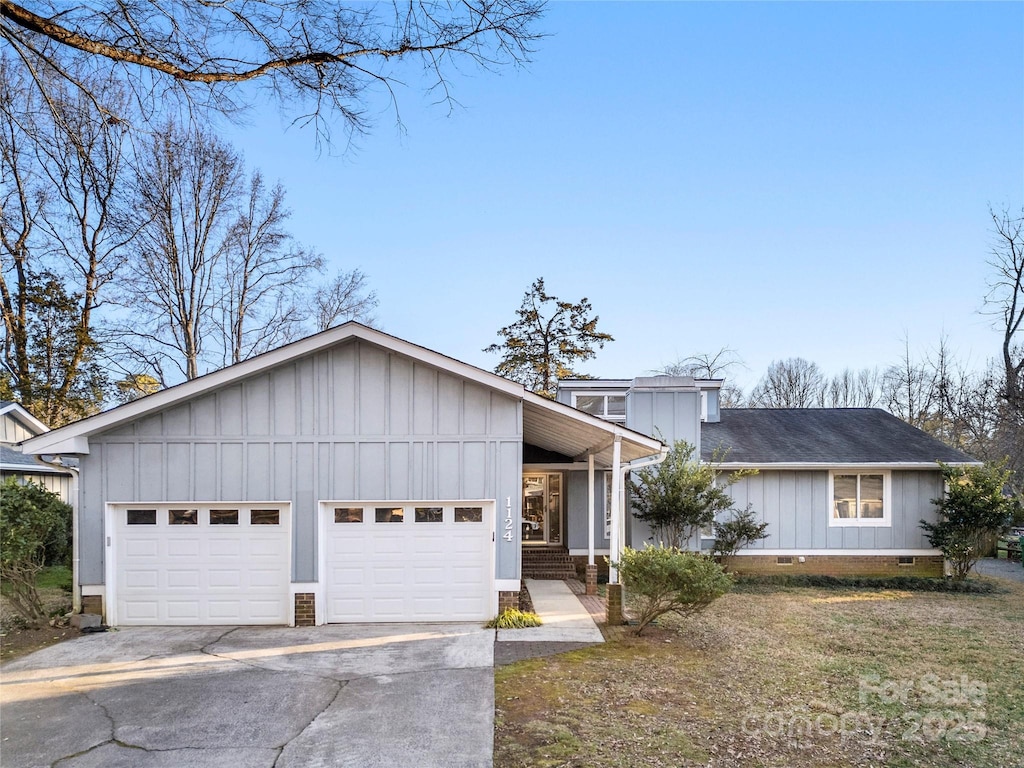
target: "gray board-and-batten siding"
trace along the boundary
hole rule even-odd
[[[107,502],[204,502],[290,501],[293,511],[293,581],[316,582],[318,501],[332,500],[424,500],[497,499],[499,512],[506,497],[518,510],[521,496],[522,406],[515,399],[366,342],[353,340],[287,363],[91,437],[89,454],[82,457],[82,584],[91,585],[103,582],[103,512]],[[496,558],[496,578],[518,578],[519,544],[498,539]]]

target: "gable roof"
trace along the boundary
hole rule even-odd
[[[15,419],[28,429],[38,434],[46,432],[50,429],[46,424],[34,416],[26,409],[21,405],[13,401],[0,400],[0,417],[7,415]]]
[[[579,456],[592,453],[599,463],[611,464],[612,444],[617,436],[621,442],[621,460],[625,462],[658,454],[663,446],[660,441],[547,399],[495,374],[355,322],[351,321],[260,355],[70,424],[24,442],[23,451],[34,454],[87,454],[89,437],[276,367],[352,340],[361,340],[490,388],[523,402],[523,438],[525,442],[566,455]]]
[[[706,422],[701,425],[701,458],[710,462],[717,448],[728,451],[722,464],[724,468],[746,466],[785,465],[815,466],[884,464],[906,466],[934,467],[936,460],[948,463],[975,463],[974,459],[965,453],[951,447],[883,410],[867,408],[779,409],[738,409],[721,409],[721,422]]]

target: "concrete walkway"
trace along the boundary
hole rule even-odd
[[[519,629],[502,629],[497,631],[497,642],[533,642],[602,643],[604,638],[587,609],[563,581],[549,580],[528,580],[525,581],[536,612],[544,623],[539,627]]]

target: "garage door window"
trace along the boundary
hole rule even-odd
[[[404,521],[404,510],[401,508],[376,508],[375,513],[375,519],[377,523],[400,523]]]
[[[214,509],[210,509],[210,525],[237,525],[239,521],[239,515],[238,510]]]
[[[363,508],[335,508],[334,513],[335,523],[363,523]]]
[[[170,509],[168,515],[168,521],[169,525],[198,525],[198,511],[194,509]]]
[[[443,522],[443,512],[441,507],[417,507],[415,510],[415,523],[439,523]]]
[[[455,523],[482,523],[483,519],[482,507],[455,507]]]
[[[128,509],[126,512],[127,515],[126,520],[127,525],[156,525],[156,510],[134,509]]]
[[[250,525],[280,525],[280,510],[251,510],[250,517]]]

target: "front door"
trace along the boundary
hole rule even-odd
[[[527,544],[560,544],[562,529],[562,500],[561,485],[562,477],[560,473],[533,473],[523,475],[523,542]]]

